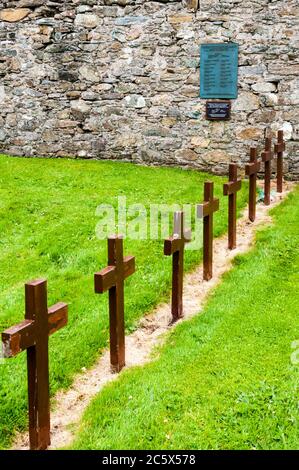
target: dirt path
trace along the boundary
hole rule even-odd
[[[238,220],[237,235],[237,247],[234,251],[227,250],[227,234],[214,241],[214,278],[207,282],[202,279],[202,264],[193,272],[185,276],[184,285],[184,318],[180,322],[190,318],[201,312],[205,301],[209,293],[220,281],[223,274],[231,268],[233,258],[237,255],[248,251],[254,242],[256,227],[271,223],[271,219],[268,214],[269,210],[280,202],[289,192],[291,185],[288,185],[285,192],[277,197],[267,208],[262,204],[257,204],[257,217],[254,223],[248,222],[246,209],[242,218]],[[110,372],[109,351],[102,355],[94,366],[76,377],[72,386],[69,390],[58,393],[54,400],[53,411],[51,415],[52,443],[50,450],[67,446],[72,442],[73,432],[78,424],[85,409],[93,398],[108,382],[117,379],[118,375]],[[153,349],[165,339],[165,333],[177,325],[169,325],[171,317],[170,312],[170,304],[161,304],[150,314],[146,316],[140,321],[138,329],[132,334],[126,337],[126,369],[135,366],[140,366],[151,360]],[[28,449],[28,433],[17,436],[13,449]]]

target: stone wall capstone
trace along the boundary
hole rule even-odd
[[[299,10],[298,0],[162,0],[156,1],[134,0],[50,0],[10,0],[0,2],[0,151],[14,155],[72,157],[110,159],[161,165],[177,165],[207,170],[219,174],[226,173],[228,162],[233,161],[243,164],[248,157],[249,145],[263,144],[265,128],[284,129],[287,146],[285,169],[288,178],[299,179],[299,129],[298,116],[299,94],[299,30],[298,26]],[[199,98],[200,43],[239,42],[239,94],[237,99],[232,101],[232,119],[226,122],[211,122],[204,119],[205,100]]]

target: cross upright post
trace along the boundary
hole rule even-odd
[[[173,236],[164,241],[164,254],[167,256],[172,256],[172,302],[171,306],[172,316],[173,323],[183,316],[183,287],[184,265],[184,254],[185,244],[191,240],[191,231],[184,228],[184,212],[178,210],[174,215],[174,229]]]
[[[47,281],[42,279],[25,284],[25,320],[3,332],[2,337],[4,357],[13,357],[27,349],[28,387],[29,417],[29,428],[30,450],[45,450],[50,444],[50,416],[49,381],[48,337],[67,324],[68,306],[64,303],[58,303],[48,309],[47,302]]]
[[[229,219],[228,228],[228,248],[232,250],[236,248],[236,225],[237,219],[236,215],[237,207],[237,193],[241,188],[242,183],[241,179],[238,179],[237,173],[238,169],[237,164],[229,164],[229,179],[228,183],[225,183],[223,187],[223,193],[225,196],[229,196],[228,213],[228,221]]]
[[[285,144],[284,139],[283,130],[279,130],[278,133],[277,139],[277,143],[274,148],[277,155],[277,191],[278,193],[282,193],[283,189],[283,153],[285,150]]]
[[[264,204],[266,205],[270,205],[271,180],[271,162],[273,157],[272,146],[272,141],[271,137],[266,137],[265,142],[265,150],[262,152],[261,156],[264,163],[264,172],[265,170],[264,179]]]
[[[245,169],[246,175],[249,176],[249,221],[254,222],[256,215],[256,186],[257,174],[260,170],[261,163],[257,160],[257,149],[253,147],[250,150],[250,163],[246,164]]]
[[[111,368],[113,372],[120,372],[125,365],[125,332],[124,309],[124,280],[135,272],[135,258],[132,256],[123,257],[123,237],[120,235],[113,235],[108,238],[108,267],[95,274],[94,278],[95,288],[95,292],[100,294],[109,291],[109,306],[110,328],[110,352]]]
[[[210,181],[204,183],[204,199],[203,203],[197,206],[197,218],[203,218],[203,276],[204,280],[208,281],[212,278],[213,274],[213,213],[219,210],[219,199],[214,198],[214,183]]]

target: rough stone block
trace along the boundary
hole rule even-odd
[[[31,10],[27,8],[11,8],[7,9],[4,9],[0,11],[0,20],[2,21],[14,23],[12,22],[18,22],[22,20],[28,16],[31,12]]]

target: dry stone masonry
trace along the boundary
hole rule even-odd
[[[116,159],[138,163],[188,166],[220,173],[226,172],[228,162],[244,163],[248,157],[248,147],[257,143],[264,137],[264,128],[283,129],[287,141],[286,172],[288,177],[295,179],[299,177],[298,125],[299,85],[298,23],[299,9],[298,0],[164,0],[156,1],[134,0],[19,0],[0,1],[0,151],[16,155]],[[205,100],[199,98],[199,46],[204,43],[233,41],[239,44],[239,94],[237,99],[232,101],[232,119],[225,122],[212,122],[205,120]]]

